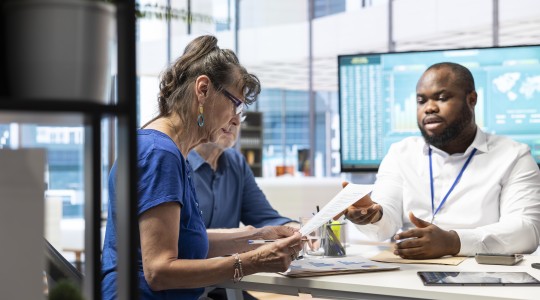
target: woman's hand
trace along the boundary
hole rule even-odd
[[[289,226],[266,226],[255,230],[259,231],[255,233],[256,238],[259,239],[271,240],[289,237],[293,235],[294,233],[298,231],[298,229],[293,228]]]
[[[302,248],[301,234],[298,232],[294,232],[291,236],[279,239],[271,243],[267,243],[257,249],[244,254],[249,254],[248,260],[251,273],[262,272],[283,272],[288,269],[292,261],[298,257],[298,253]],[[275,228],[284,227],[285,226],[279,226]]]

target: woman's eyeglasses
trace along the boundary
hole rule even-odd
[[[237,115],[242,113],[243,112],[246,105],[241,100],[237,98],[225,89],[222,89],[221,91],[235,106],[235,112]],[[241,114],[241,118],[242,120],[242,116]]]

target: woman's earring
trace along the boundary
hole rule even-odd
[[[199,106],[199,113],[197,117],[197,123],[199,127],[202,127],[204,124],[203,107],[201,103]]]

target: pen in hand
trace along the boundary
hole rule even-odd
[[[263,244],[268,243],[275,242],[275,240],[265,240],[260,239],[256,240],[247,240],[248,244]]]
[[[274,242],[277,240],[271,240],[273,239],[268,240],[262,239],[256,239],[254,240],[248,240],[247,243],[251,245],[252,244],[262,244]],[[304,242],[308,240],[307,238],[302,238],[301,241]],[[317,240],[320,238],[316,238],[314,239],[309,239],[312,240]]]

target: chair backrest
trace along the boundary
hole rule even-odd
[[[45,248],[46,268],[49,290],[60,280],[65,279],[70,280],[74,284],[80,289],[82,286],[83,274],[78,270],[68,261],[64,258],[62,254],[57,251],[45,238]]]

